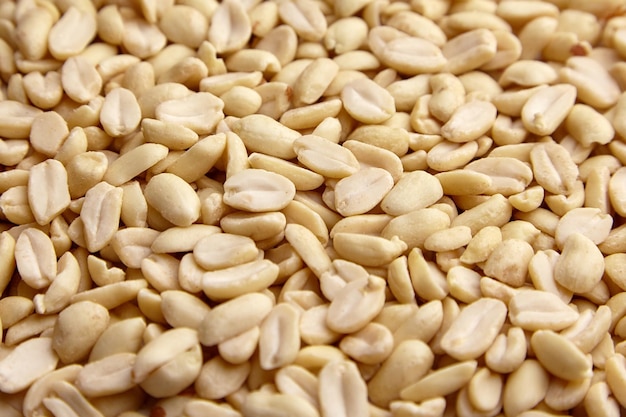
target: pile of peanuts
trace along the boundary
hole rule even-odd
[[[626,411],[626,0],[0,0],[0,416],[7,417],[536,417],[563,416],[618,417]]]

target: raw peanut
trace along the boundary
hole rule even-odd
[[[296,139],[293,144],[293,148],[300,162],[315,172],[325,177],[336,178],[342,178],[356,173],[359,169],[359,162],[350,150],[321,137],[313,135],[305,135]]]
[[[592,365],[590,360],[573,343],[563,336],[550,330],[539,330],[534,333],[530,340],[531,346],[538,360],[548,372],[558,377],[569,381],[590,378],[592,375]]]
[[[623,389],[626,385],[626,362],[623,355],[619,353],[617,353],[607,360],[605,367],[606,373],[606,381],[616,399],[622,407],[626,404],[626,398]]]
[[[150,254],[141,261],[140,269],[142,274],[148,283],[158,291],[161,292],[168,290],[176,290],[180,289],[178,281],[178,276],[179,262],[177,258],[167,254]]]
[[[612,78],[608,72],[602,65],[592,58],[583,56],[572,56],[565,61],[565,66],[559,70],[559,77],[562,82],[568,83],[576,87],[579,100],[584,103],[599,109],[604,109],[609,107],[616,103],[620,95],[620,91],[616,81]]]
[[[419,340],[410,340],[401,343],[395,347],[392,353],[383,363],[380,368],[368,383],[368,390],[372,402],[381,407],[387,407],[391,401],[399,400],[399,392],[403,389],[418,381],[429,371],[432,366],[434,359],[434,355],[427,344]]]
[[[491,187],[483,192],[490,195],[498,193],[508,197],[509,196],[524,191],[533,179],[533,172],[526,164],[514,158],[502,157],[490,157],[474,161],[466,165],[464,169],[474,171],[485,174],[491,177]]]
[[[203,398],[215,400],[219,399],[231,394],[241,387],[250,372],[250,364],[246,363],[234,365],[225,361],[218,356],[204,363],[196,381],[194,387],[199,396]]]
[[[339,333],[351,333],[364,327],[374,317],[379,313],[382,308],[384,301],[384,280],[374,276],[355,280],[345,286],[337,295],[331,303],[326,321],[329,328]]]
[[[390,118],[395,111],[395,106],[393,98],[389,92],[372,81],[365,79],[361,79],[353,81],[345,86],[341,93],[341,98],[345,109],[352,117],[361,122],[369,124],[375,124],[383,122]]]
[[[532,359],[528,359],[523,362],[519,368],[512,372],[505,383],[502,400],[504,412],[508,415],[518,415],[524,411],[531,409],[544,399],[549,386],[549,375],[537,360]],[[527,393],[523,396],[517,395],[522,388]]]
[[[241,137],[247,149],[253,152],[258,152],[284,159],[291,159],[297,155],[293,149],[294,141],[301,136],[298,132],[280,124],[275,120],[267,116],[260,114],[245,117],[233,123],[232,130]]]
[[[274,307],[264,320],[260,327],[259,348],[259,355],[260,365],[262,369],[269,370],[276,369],[288,365],[294,361],[300,348],[300,338],[298,322],[299,320],[299,313],[295,308],[286,303],[280,303]]]
[[[415,293],[420,297],[430,301],[443,299],[448,294],[448,286],[444,273],[437,268],[434,262],[426,261],[422,252],[419,248],[413,248],[409,254],[408,260],[409,272]]]
[[[278,8],[278,12],[281,19],[291,26],[302,39],[309,41],[318,41],[322,39],[326,32],[327,28],[326,20],[320,8],[315,2],[308,0],[292,0],[280,4]]]
[[[293,85],[293,98],[295,105],[299,107],[303,105],[315,103],[324,93],[339,71],[339,67],[336,62],[328,58],[318,58],[311,62],[302,72]]]
[[[467,391],[468,399],[472,406],[481,411],[487,411],[495,409],[499,404],[503,386],[503,379],[501,375],[492,372],[487,368],[481,368],[474,374],[467,387]]]
[[[34,338],[20,344],[0,361],[0,386],[3,393],[13,394],[31,386],[32,383],[55,369],[59,359],[52,348],[52,342],[50,338]]]
[[[565,125],[570,135],[580,143],[580,145],[588,147],[596,143],[601,144],[607,144],[612,140],[615,135],[615,131],[610,121],[592,107],[584,104],[575,104],[565,120]]]
[[[96,361],[88,363],[78,374],[75,383],[77,387],[82,393],[91,397],[95,397],[115,394],[123,392],[131,388],[135,385],[132,380],[131,372],[133,368],[136,356],[134,353],[119,353]]]
[[[257,293],[250,293],[229,300],[212,309],[205,316],[198,330],[200,341],[204,346],[213,346],[240,334],[260,324],[262,321],[272,309],[272,303],[269,298],[264,295]],[[232,321],[234,317],[238,317],[236,321]],[[245,311],[245,316],[240,314]]]
[[[564,242],[561,254],[555,265],[554,277],[556,281],[564,287],[574,292],[581,293],[590,291],[599,282],[602,277],[604,269],[604,259],[600,251],[594,243],[587,237],[579,233],[572,233]]]
[[[69,206],[70,200],[69,196],[67,172],[61,163],[55,160],[49,160],[33,166],[30,171],[28,191],[29,191],[29,204],[37,222],[42,225],[49,223],[55,217],[65,210]]]
[[[513,287],[522,287],[526,281],[528,270],[528,264],[535,253],[531,245],[525,241],[518,239],[503,239],[493,250],[487,259],[483,269],[485,274],[502,282]]]
[[[510,219],[511,215],[512,207],[506,198],[499,194],[495,194],[485,201],[457,216],[451,223],[452,227],[464,225],[470,227],[473,235],[486,226],[502,226]]]
[[[442,52],[447,61],[444,70],[453,74],[459,74],[467,72],[482,66],[490,61],[495,55],[497,48],[497,40],[491,31],[485,28],[470,30],[451,39],[442,47]]]
[[[323,367],[319,374],[319,398],[320,408],[323,415],[329,415],[345,417],[356,415],[364,415],[369,411],[368,402],[367,387],[355,363],[351,361],[334,361],[327,364]]]
[[[207,272],[202,276],[202,285],[204,293],[211,299],[230,299],[245,294],[265,289],[271,285],[278,278],[279,266],[268,260],[258,260],[223,269]]]
[[[600,209],[588,207],[582,207],[573,209],[564,214],[559,221],[555,234],[556,245],[562,248],[570,235],[574,233],[580,233],[589,238],[593,243],[597,245],[603,242],[608,236],[611,230],[613,224],[613,220],[611,216],[607,214],[603,214]]]
[[[410,385],[400,391],[400,399],[407,400],[418,402],[436,397],[443,396],[455,391],[466,384],[472,378],[477,366],[477,362],[473,360],[469,360],[460,362],[440,368],[422,378],[417,382]]]
[[[370,31],[368,40],[370,47],[383,63],[400,72],[409,75],[416,75],[426,73],[434,73],[442,70],[445,66],[447,61],[440,48],[429,40],[404,35],[389,39],[385,39],[386,35],[374,29]],[[372,46],[377,44],[381,46]]]
[[[241,264],[255,260],[258,255],[258,251],[252,239],[242,236],[220,233],[216,233],[200,239],[193,248],[194,258],[198,265],[209,271],[221,269]]]
[[[591,383],[591,378],[587,378],[580,380],[572,381],[568,381],[557,378],[553,378],[550,383],[544,402],[554,410],[565,410],[575,406],[584,400],[585,396],[589,390]]]
[[[500,331],[500,329],[506,317],[507,312],[506,305],[501,301],[487,298],[483,298],[472,303],[465,307],[452,323],[441,339],[441,347],[448,354],[459,360],[475,359],[484,353],[491,345]]]
[[[153,207],[166,219],[178,226],[188,226],[197,220],[200,214],[200,201],[197,195],[188,183],[173,174],[167,173],[162,173],[151,178],[144,191],[147,202]]]
[[[552,134],[557,128],[566,118],[573,106],[576,98],[576,88],[570,84],[557,84],[539,90],[533,93],[522,107],[521,117],[525,127],[532,133],[542,136]]]
[[[59,357],[61,361],[67,364],[75,362],[87,357],[91,349],[108,325],[109,321],[109,314],[106,308],[99,304],[89,301],[81,301],[73,304],[62,311],[59,315],[52,336],[52,347]]]
[[[493,343],[487,351],[485,355],[486,365],[492,370],[501,373],[509,373],[515,371],[523,362],[526,356],[527,350],[527,341],[523,329],[519,327],[511,327],[508,331],[506,335],[503,333],[497,336]]]
[[[336,210],[342,215],[347,216],[363,214],[369,211],[379,204],[387,194],[393,187],[393,178],[389,172],[381,168],[364,168],[351,175],[341,179],[336,185],[334,191],[334,205]]]
[[[80,292],[72,296],[71,303],[77,303],[83,301],[90,301],[101,305],[107,308],[114,308],[119,306],[126,302],[136,298],[138,293],[141,289],[146,288],[148,284],[145,279],[134,279],[121,282],[110,284],[104,287],[99,287]]]
[[[48,40],[48,48],[51,54],[57,59],[62,60],[78,54],[92,41],[96,34],[96,19],[95,14],[81,10],[72,6],[67,9],[59,20],[54,25],[51,29]],[[70,32],[68,28],[72,28]]]
[[[384,198],[381,203],[381,208],[387,213],[393,215],[400,215],[405,214],[411,211],[427,207],[439,200],[443,195],[443,191],[440,183],[433,175],[420,171],[415,171],[404,175]]]
[[[511,84],[515,84],[524,87],[532,87],[544,84],[551,84],[558,80],[558,75],[555,69],[545,62],[529,60],[521,60],[512,64],[505,69],[500,76],[499,83],[502,87],[507,87]]]
[[[320,412],[304,399],[294,395],[275,393],[270,392],[256,391],[246,396],[241,409],[243,415],[248,416],[268,417],[279,416],[288,416],[295,415],[305,417],[318,417]]]
[[[294,249],[308,267],[314,272],[317,277],[320,277],[331,268],[331,260],[324,247],[317,237],[310,230],[303,226],[295,223],[291,223],[286,226],[284,231],[286,240],[291,244]]]
[[[155,111],[156,118],[161,121],[166,122],[176,123],[188,128],[199,134],[208,134],[212,132],[216,126],[223,118],[223,104],[222,100],[210,93],[200,92],[181,98],[177,98],[162,102],[156,106]],[[202,113],[197,110],[201,108],[205,110]]]
[[[100,114],[100,121],[106,133],[113,137],[125,135],[131,133],[139,126],[141,118],[141,109],[133,93],[129,90],[120,87],[112,90],[106,95]]]
[[[542,329],[561,330],[575,323],[579,316],[579,314],[559,299],[557,295],[549,292],[534,290],[524,290],[516,293],[511,300],[509,304],[509,318],[513,324],[528,330],[538,330]]]
[[[333,238],[333,246],[338,253],[348,260],[367,266],[380,266],[385,265],[397,257],[407,249],[407,244],[399,238],[394,236],[389,240],[383,237],[363,235],[354,233],[336,233]]]
[[[47,287],[57,274],[57,269],[56,256],[52,242],[48,236],[40,230],[35,228],[28,228],[22,232],[16,241],[15,246],[15,260],[17,268],[23,280],[33,288],[39,289]]]
[[[294,198],[295,192],[295,187],[292,182],[280,175],[269,171],[258,169],[247,169],[229,178],[224,184],[224,202],[229,205],[236,208],[251,212],[260,212],[280,210],[285,207]]]
[[[227,1],[216,9],[212,16],[208,34],[208,40],[214,45],[217,52],[222,53],[232,52],[240,49],[249,39],[251,35],[251,27],[250,20],[244,8],[239,2]]]

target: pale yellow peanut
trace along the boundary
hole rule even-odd
[[[522,363],[522,365],[510,375],[505,384],[503,394],[503,405],[506,415],[517,415],[532,408],[544,399],[549,385],[549,375],[536,360],[528,359]],[[516,394],[524,387],[526,388],[526,395],[522,397]],[[532,387],[529,386],[529,381],[533,382]]]
[[[234,123],[232,130],[240,136],[246,146],[250,151],[262,153],[286,159],[291,159],[296,156],[293,147],[294,141],[301,136],[298,132],[284,126],[267,116],[258,114],[247,116]]]
[[[104,153],[95,151],[81,153],[70,160],[66,167],[67,174],[66,175],[70,196],[75,199],[83,197],[90,188],[102,181],[108,167],[108,161]]]
[[[530,155],[534,176],[537,182],[545,189],[555,194],[569,194],[574,186],[578,175],[578,169],[571,159],[571,157],[563,147],[559,145],[550,143],[542,143],[536,145],[531,151]]]
[[[382,237],[365,235],[354,233],[347,233],[343,232],[334,234],[333,241],[333,247],[343,258],[367,266],[380,266],[385,265],[393,260],[407,249],[407,244],[402,240],[395,236],[390,239]]]
[[[427,261],[419,248],[413,248],[409,254],[408,260],[409,272],[411,277],[411,281],[416,294],[420,297],[430,301],[443,299],[448,294],[449,290],[445,275],[442,271],[439,270],[434,262]]]
[[[174,99],[162,102],[155,107],[155,114],[157,119],[166,122],[177,123],[190,129],[199,134],[207,134],[211,133],[219,121],[223,119],[223,108],[224,104],[222,100],[210,93],[198,92],[182,98]],[[205,112],[197,112],[198,108],[205,108]]]
[[[52,348],[52,340],[49,338],[35,338],[22,343],[0,361],[0,383],[3,392],[11,394],[18,392],[28,387],[39,378],[54,370],[57,364],[59,359]]]
[[[110,91],[105,98],[100,115],[100,122],[107,133],[111,136],[121,136],[133,132],[139,125],[141,117],[141,109],[133,93],[129,90],[122,88],[117,88]]]
[[[556,82],[558,78],[557,71],[548,64],[540,61],[526,60],[520,60],[507,67],[502,73],[499,79],[500,85],[506,88],[512,84],[524,87],[532,87],[544,84],[552,84]]]
[[[241,409],[243,415],[252,415],[260,417],[269,417],[279,415],[296,415],[304,417],[314,417],[319,416],[319,411],[304,399],[294,395],[276,393],[260,391],[256,391],[247,395]]]
[[[351,175],[341,179],[336,185],[334,191],[334,205],[336,210],[341,214],[345,216],[363,214],[369,211],[381,202],[394,185],[392,176],[389,172],[380,168],[372,167],[370,168],[364,168]]]
[[[250,364],[246,363],[235,365],[228,363],[220,357],[216,356],[203,365],[197,380],[194,384],[195,389],[201,398],[216,400],[224,397],[234,392],[244,383],[250,372]]]
[[[307,266],[319,277],[331,268],[331,260],[318,238],[309,230],[300,224],[290,223],[285,228],[285,237]]]
[[[494,105],[488,102],[482,101],[473,101],[461,105],[453,112],[449,120],[442,126],[441,131],[442,136],[446,139],[453,142],[458,143],[468,142],[478,138],[488,131],[493,124],[496,118],[496,109]]]
[[[523,105],[521,115],[524,125],[529,131],[538,135],[550,135],[563,122],[574,104],[576,97],[576,89],[570,84],[556,84],[536,91]]]
[[[430,41],[441,48],[444,45],[447,39],[443,31],[431,20],[417,13],[410,11],[402,11],[394,14],[386,23],[388,25],[418,38],[422,38]]]
[[[386,213],[394,215],[399,215],[407,213],[411,211],[429,206],[438,200],[443,196],[443,191],[441,185],[437,179],[430,174],[423,172],[417,171],[404,175],[385,196],[381,202],[381,207]],[[420,189],[418,193],[412,191]]]
[[[566,62],[564,67],[559,70],[559,77],[561,81],[571,84],[576,87],[578,100],[584,103],[599,109],[604,109],[609,107],[616,103],[619,98],[620,91],[616,81],[612,78],[606,69],[599,63],[592,58],[581,56],[572,56]]]
[[[307,0],[294,0],[279,5],[278,11],[280,18],[288,24],[293,27],[297,34],[305,40],[312,41],[317,41],[322,39],[327,29],[327,23],[320,8],[315,2]]]
[[[531,181],[533,177],[532,170],[525,164],[513,158],[503,157],[490,157],[474,161],[464,167],[464,169],[470,170],[482,173],[491,177],[491,187],[484,192],[486,194],[494,194],[498,193],[507,196],[524,191]]]
[[[431,94],[426,94],[419,97],[412,108],[410,115],[410,120],[411,126],[418,134],[437,135],[441,135],[441,122],[430,114],[429,103],[432,96]]]
[[[568,236],[574,233],[580,233],[591,239],[596,245],[602,243],[608,236],[611,230],[613,223],[613,219],[607,214],[603,214],[599,209],[588,207],[583,207],[570,210],[564,215],[560,219],[555,232],[555,236],[556,242],[559,247],[563,247]]]
[[[515,62],[520,58],[522,51],[522,45],[519,39],[512,33],[508,31],[500,29],[492,30],[492,31],[497,43],[496,53],[495,54],[490,61],[483,65],[480,69],[485,70],[491,70],[505,68],[509,65]]]
[[[23,225],[35,222],[35,219],[28,203],[28,188],[25,184],[24,186],[19,186],[11,187],[0,196],[0,207],[6,219],[16,224],[21,224]]]
[[[413,383],[418,381],[422,376],[426,374],[433,364],[434,356],[428,345],[419,340],[410,340],[402,343],[395,347],[392,353],[383,363],[381,367],[374,376],[368,383],[368,388],[371,400],[375,404],[382,407],[387,407],[391,401],[399,399],[399,391]],[[405,368],[409,367],[410,371]]]
[[[442,122],[447,122],[456,109],[465,102],[465,89],[459,79],[451,74],[446,73],[431,76],[429,81],[432,92],[432,96],[428,103],[430,113]]]
[[[548,406],[555,410],[566,410],[580,403],[584,398],[591,384],[591,378],[587,378],[573,381],[568,381],[558,378],[553,378],[550,383],[546,396],[544,400]]]
[[[54,156],[60,149],[69,134],[68,125],[58,113],[54,112],[46,112],[38,115],[34,118],[29,137],[32,147],[37,151],[49,156]],[[10,144],[11,142],[6,143]]]
[[[491,31],[486,28],[471,30],[454,37],[447,42],[441,49],[444,56],[447,60],[444,70],[456,74],[464,73],[482,66],[490,61],[495,55],[497,48],[497,40]]]
[[[363,20],[355,17],[348,17],[338,20],[329,25],[324,37],[324,45],[327,49],[339,54],[358,49],[365,41],[367,37],[367,26]]]
[[[298,322],[299,318],[299,313],[297,309],[289,304],[285,303],[281,303],[276,305],[264,320],[260,327],[259,348],[259,354],[260,366],[266,370],[276,369],[288,365],[294,361],[300,348],[300,338]]]
[[[50,30],[48,41],[48,49],[53,56],[58,59],[64,59],[82,52],[85,47],[92,41],[96,34],[96,16],[92,13],[84,11],[72,6],[68,8]],[[73,27],[72,31],[68,33],[68,27]]]
[[[35,307],[32,300],[21,296],[8,296],[0,300],[0,316],[2,320],[3,329],[9,328],[16,323],[27,317],[33,313]]]
[[[624,371],[626,364],[623,354],[617,353],[607,360],[605,368],[606,372],[606,381],[613,394],[622,407],[626,402],[626,398],[625,398],[622,390],[626,383],[625,373]]]
[[[99,304],[89,301],[81,301],[73,304],[62,311],[59,315],[52,334],[52,347],[62,362],[68,364],[82,359],[88,356],[91,349],[106,328],[109,322],[109,314],[106,308]]]
[[[353,130],[348,137],[349,140],[354,140],[377,146],[390,151],[400,157],[408,153],[410,137],[405,128],[393,127],[382,125],[362,125]]]
[[[160,292],[168,290],[175,290],[180,289],[178,281],[179,260],[172,256],[167,254],[151,254],[141,260],[140,268],[143,276],[154,289]]]
[[[402,33],[389,36],[385,31],[374,28],[369,32],[368,42],[372,50],[383,63],[400,72],[409,75],[416,75],[424,73],[433,73],[443,69],[447,61],[440,48],[429,40],[408,36]]]
[[[302,129],[315,127],[317,131],[317,126],[325,120],[333,120],[332,118],[337,116],[342,108],[342,102],[338,99],[330,99],[322,102],[288,110],[280,116],[280,122],[291,129]],[[314,131],[313,135],[322,136]]]
[[[504,383],[501,375],[492,372],[487,368],[481,368],[474,374],[467,387],[467,391],[468,399],[472,406],[481,411],[487,411],[495,409],[498,406]]]
[[[270,299],[263,294],[255,293],[250,293],[225,302],[214,308],[210,312],[206,314],[198,330],[200,342],[204,345],[209,346],[213,346],[240,334],[260,324],[272,308],[272,303]],[[241,316],[242,311],[246,311],[245,315]],[[237,320],[233,322],[233,317],[237,317]]]
[[[524,127],[521,119],[517,119],[513,120],[511,117],[501,114],[499,114],[493,124],[491,133],[493,137],[494,142],[499,145],[507,145],[520,143],[524,142],[525,138],[527,137],[528,133]]]
[[[156,230],[153,230],[146,227],[129,227],[115,231],[110,243],[113,249],[123,264],[132,268],[140,268],[142,260],[152,253],[151,246],[159,234]]]
[[[270,286],[277,278],[279,271],[278,266],[269,260],[258,260],[218,270],[206,272],[202,278],[202,287],[205,294],[212,299],[230,299],[245,294],[263,290]]]
[[[267,33],[262,38],[255,46],[255,48],[271,52],[277,57],[281,65],[284,66],[288,64],[294,60],[298,53],[298,38],[296,33],[291,26],[284,24],[269,28]],[[252,30],[256,30],[254,24]]]
[[[235,365],[242,364],[249,361],[256,350],[258,343],[260,332],[259,327],[257,325],[251,329],[227,340],[218,344],[218,351],[224,360]]]
[[[152,24],[141,18],[130,16],[127,17],[123,16],[124,24],[124,30],[122,40],[122,46],[133,55],[142,58],[147,58],[156,54],[164,48],[167,42],[167,38],[156,25]]]
[[[528,265],[534,253],[532,246],[526,241],[518,239],[507,239],[498,244],[493,250],[487,259],[484,268],[485,275],[495,278],[504,283],[516,287],[520,287],[525,283],[528,271]]]
[[[30,105],[11,100],[5,100],[0,107],[3,115],[0,119],[0,132],[4,138],[12,139],[15,138],[28,138],[30,130],[36,116],[43,112],[39,109]]]
[[[511,327],[506,334],[502,333],[496,337],[493,343],[487,351],[485,355],[486,365],[493,371],[501,373],[510,373],[517,369],[523,362],[526,356],[527,350],[527,341],[523,330],[519,327]]]
[[[296,139],[293,143],[293,148],[300,162],[315,172],[326,177],[337,178],[342,178],[356,173],[359,169],[359,164],[355,156],[347,149],[324,138],[313,135],[305,135]]]
[[[341,96],[345,109],[353,118],[364,123],[374,124],[382,122],[390,118],[395,111],[395,104],[393,98],[389,92],[370,80],[363,79],[353,81],[346,85],[341,92]]]
[[[48,373],[37,380],[31,386],[26,392],[24,399],[23,408],[24,415],[29,416],[37,415],[37,413],[43,413],[45,409],[42,403],[42,400],[47,397],[51,396],[54,382],[59,381],[65,381],[69,380],[73,381],[83,366],[75,364],[73,365],[65,366]]]
[[[361,415],[368,412],[368,404],[367,387],[355,363],[351,361],[338,361],[329,363],[322,368],[319,375],[319,400],[321,412],[327,415],[345,416],[356,415]]]
[[[110,284],[104,287],[99,287],[80,292],[72,296],[71,303],[77,303],[83,301],[91,301],[109,308],[114,308],[128,301],[135,299],[140,290],[147,287],[147,282],[143,279],[136,279]]]
[[[87,264],[89,273],[94,283],[95,283],[99,286],[103,286],[114,283],[123,281],[125,278],[125,272],[120,268],[112,266],[111,263],[104,260],[93,255],[89,255],[87,259]]]
[[[339,67],[340,71],[364,71],[373,70],[380,67],[380,61],[373,53],[366,51],[357,50],[353,51],[349,51],[335,57],[333,60]]]
[[[161,214],[165,218],[178,226],[188,226],[197,220],[200,214],[200,202],[197,195],[188,183],[173,174],[167,173],[161,173],[151,178],[146,187],[144,193],[147,202]]]
[[[57,315],[32,315],[16,323],[7,330],[4,343],[8,346],[15,346],[29,339],[36,337],[49,337],[57,320]]]
[[[69,205],[68,173],[61,163],[55,160],[48,160],[32,167],[30,171],[28,188],[29,204],[36,221],[40,224],[47,224],[55,217],[65,210]]]
[[[291,201],[288,206],[284,208],[282,212],[285,216],[288,223],[295,223],[303,225],[315,234],[322,244],[328,243],[329,237],[329,231],[321,216],[311,208],[300,202],[296,201]]]
[[[351,151],[357,159],[361,167],[377,167],[387,170],[391,175],[394,181],[397,182],[402,177],[402,163],[399,157],[389,150],[380,147],[356,140],[347,140],[341,145]]]
[[[609,168],[605,167],[604,168],[594,169],[587,177],[585,200],[584,205],[588,207],[599,209],[602,213],[610,213],[611,207],[609,192],[609,186],[611,174]]]
[[[510,219],[512,207],[506,198],[499,194],[495,194],[476,206],[460,214],[451,222],[451,226],[456,226],[465,225],[471,228],[473,235],[485,226],[502,226]]]
[[[572,297],[572,292],[566,289],[556,282],[554,278],[554,266],[559,256],[559,253],[553,250],[543,250],[541,251],[537,251],[528,264],[528,271],[532,282],[536,289],[552,293],[558,296],[563,302],[569,302]]]
[[[92,397],[115,394],[126,391],[134,386],[131,375],[136,355],[132,353],[119,353],[90,363],[81,369],[77,376],[76,383],[77,388],[84,394]]]
[[[102,87],[102,79],[95,66],[91,64],[87,59],[78,56],[67,59],[63,65],[61,72],[61,83],[66,94],[75,101],[81,103],[87,103],[98,95]]]
[[[575,104],[564,122],[570,135],[576,139],[582,146],[590,146],[595,143],[606,144],[612,140],[615,134],[615,131],[609,120],[600,113],[590,106],[583,104]]]
[[[335,77],[339,70],[339,66],[333,60],[326,58],[319,58],[314,60],[308,65],[303,70],[295,81],[293,88],[293,98],[294,104],[298,107],[305,104],[314,104],[323,94]]]
[[[570,341],[566,338],[550,330],[539,330],[534,333],[530,340],[531,345],[535,354],[539,361],[548,372],[560,378],[567,380],[577,380],[592,377],[592,367],[591,360]]]
[[[560,333],[570,340],[584,353],[590,353],[599,344],[610,327],[611,315],[610,308],[605,305],[601,305],[596,311],[586,310],[581,313],[576,324]]]
[[[616,416],[620,414],[618,402],[611,396],[611,392],[606,382],[597,382],[590,387],[584,399],[584,404],[585,410],[589,413],[597,415]]]
[[[409,248],[418,247],[422,247],[426,238],[431,234],[439,230],[442,230],[450,226],[450,219],[448,215],[439,210],[430,208],[426,208],[413,211],[394,218],[390,221],[382,231],[380,236],[390,239],[394,236],[398,236],[401,240],[405,242]]]
[[[181,150],[189,148],[198,141],[198,134],[190,129],[183,126],[172,123],[163,122],[155,119],[144,118],[141,122],[141,126],[143,134],[147,142],[161,144],[173,150]]]
[[[506,308],[505,304],[498,300],[485,298],[476,301],[465,307],[452,323],[441,339],[441,346],[444,351],[459,360],[473,359],[483,354],[489,347],[495,339],[498,334],[506,316]],[[482,324],[488,320],[489,325]]]
[[[330,329],[342,333],[350,333],[358,330],[362,328],[378,314],[382,308],[384,301],[384,280],[374,276],[355,280],[346,285],[336,296],[330,305],[326,322]]]
[[[439,369],[423,377],[419,381],[408,386],[400,391],[400,398],[417,402],[440,396],[446,395],[447,393],[455,391],[466,384],[472,378],[477,366],[477,361],[469,360],[446,366]]]
[[[166,172],[174,174],[188,182],[193,182],[203,177],[207,172],[211,170],[217,161],[223,154],[227,144],[228,139],[228,135],[220,134],[206,136],[193,145],[189,149],[166,168]]]
[[[48,236],[40,230],[35,228],[28,228],[22,232],[16,240],[15,247],[15,263],[22,279],[30,286],[37,289],[47,287],[57,274],[57,269],[56,256],[52,242]]]
[[[144,317],[134,317],[121,320],[110,325],[97,340],[92,349],[89,356],[89,362],[95,362],[120,353],[137,353],[143,344],[142,336],[146,328],[146,323]]]
[[[579,233],[572,233],[564,242],[561,255],[557,261],[555,267],[554,277],[557,282],[566,288],[574,292],[585,292],[589,291],[599,282],[602,277],[604,266],[604,260],[600,251],[594,243],[587,237]]]
[[[326,319],[328,311],[329,305],[328,303],[311,307],[302,312],[299,325],[300,336],[304,342],[310,345],[322,345],[336,342],[341,336],[340,334],[330,329],[326,323]],[[295,293],[295,291],[286,292],[286,296],[290,293]]]
[[[295,184],[296,190],[312,190],[317,188],[324,182],[324,177],[318,173],[302,167],[288,161],[271,156],[259,153],[252,153],[249,157],[249,161],[252,168],[272,171],[285,177]]]
[[[193,382],[197,378],[202,366],[202,353],[199,345],[197,344],[190,349],[176,356],[155,371],[146,379],[139,384],[142,390],[154,397],[159,398],[170,397],[176,395]]]
[[[282,209],[294,198],[295,192],[295,187],[293,183],[281,175],[268,171],[260,169],[246,169],[230,177],[224,184],[224,202],[230,206],[236,208],[251,212],[262,212]]]
[[[553,330],[561,330],[575,323],[579,316],[578,313],[567,305],[554,294],[549,292],[533,290],[525,290],[516,293],[509,303],[509,318],[514,325],[530,330],[548,329]]]
[[[208,92],[217,96],[219,96],[225,93],[235,86],[247,87],[252,88],[258,86],[262,79],[262,74],[259,72],[244,72],[240,73],[234,72],[229,72],[231,73],[210,76],[200,81],[200,91],[204,92]]]
[[[397,111],[408,111],[412,110],[417,99],[419,96],[430,93],[430,88],[429,81],[430,75],[426,74],[421,74],[409,78],[396,81],[387,86],[386,88],[391,94],[395,102]]]
[[[277,388],[282,394],[289,394],[301,397],[311,403],[314,407],[318,407],[318,378],[307,370],[297,365],[290,365],[280,369],[276,374],[275,381]]]

